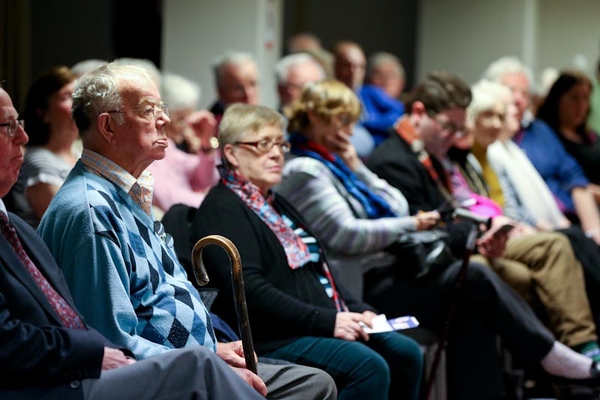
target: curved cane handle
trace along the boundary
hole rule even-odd
[[[209,235],[197,241],[192,252],[192,263],[195,276],[198,284],[204,286],[210,281],[202,259],[202,252],[205,247],[214,244],[219,246],[225,250],[230,258],[233,284],[234,300],[238,323],[247,369],[257,374],[257,369],[251,332],[250,327],[244,288],[241,260],[238,249],[229,239],[219,235]]]

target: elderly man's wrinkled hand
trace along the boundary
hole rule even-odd
[[[104,349],[104,354],[102,360],[102,370],[109,370],[114,369],[135,363],[136,360],[128,357],[120,350],[112,348],[106,347]]]
[[[241,378],[251,386],[260,394],[265,398],[268,392],[268,391],[265,383],[261,380],[261,378],[247,369],[238,367],[230,366]]]
[[[246,364],[244,356],[243,346],[241,341],[234,341],[236,342],[222,343],[217,343],[217,349],[216,354],[228,364],[235,367],[246,368]],[[254,354],[255,360],[257,360],[256,354]]]

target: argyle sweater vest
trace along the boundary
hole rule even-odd
[[[210,317],[196,290],[189,281],[172,248],[155,232],[153,220],[121,188],[102,178],[88,172],[78,163],[53,202],[45,219],[38,230],[62,268],[78,308],[90,324],[112,341],[130,349],[140,359],[159,354],[171,348],[181,348],[201,344],[215,351],[216,342]]]

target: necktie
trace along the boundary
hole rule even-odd
[[[26,253],[19,239],[16,231],[8,219],[5,213],[0,211],[0,222],[2,233],[32,277],[60,318],[61,321],[65,327],[75,329],[85,329],[84,323],[73,309],[65,300],[50,284],[35,265]]]

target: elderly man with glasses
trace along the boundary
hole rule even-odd
[[[151,209],[153,177],[145,170],[154,161],[163,158],[168,144],[165,127],[170,121],[166,106],[162,103],[158,89],[145,71],[137,67],[111,63],[83,76],[78,82],[73,97],[73,116],[80,131],[84,147],[82,157],[51,204],[38,230],[62,269],[75,301],[90,324],[116,343],[130,349],[137,358],[143,359],[168,352],[172,349],[203,346],[215,352],[263,396],[269,392],[269,398],[329,398],[336,395],[332,379],[320,370],[292,365],[280,366],[258,364],[259,377],[246,369],[240,342],[217,343],[211,318],[198,294],[189,281],[172,248],[172,243],[154,220]]]
[[[76,309],[63,277],[46,246],[32,228],[16,215],[8,212],[0,199],[0,316],[0,335],[3,345],[0,351],[0,372],[3,378],[0,384],[0,399],[44,399],[48,398],[73,399],[132,399],[164,398],[177,399],[206,398],[262,398],[257,392],[247,385],[221,360],[206,347],[196,347],[178,350],[137,362],[129,351],[110,342],[89,326]],[[23,159],[23,146],[29,141],[8,94],[0,88],[0,197],[4,197],[16,182]]]

